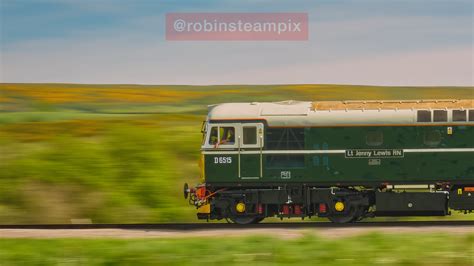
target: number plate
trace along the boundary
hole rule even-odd
[[[230,157],[214,157],[214,163],[217,164],[231,164],[232,162],[232,158]]]

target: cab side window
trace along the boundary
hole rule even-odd
[[[257,144],[257,128],[254,126],[250,127],[243,127],[243,144],[246,145],[253,145]]]
[[[207,142],[211,145],[216,145],[218,142],[218,127],[212,127],[210,133],[209,142]]]
[[[236,137],[235,136],[235,128],[233,127],[229,127],[215,126],[210,129],[208,144],[217,146],[220,145],[234,145]]]
[[[220,144],[223,145],[231,145],[235,144],[235,128],[233,127],[220,127]]]

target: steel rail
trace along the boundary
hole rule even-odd
[[[146,224],[0,224],[0,229],[88,229],[121,229],[154,230],[166,230],[179,231],[198,230],[253,229],[298,229],[305,228],[309,229],[314,228],[347,228],[380,227],[416,227],[470,226],[474,227],[474,221],[465,221],[412,221],[362,222],[343,224],[336,224],[328,222],[297,222],[265,223],[245,225],[212,222],[208,223],[168,223]]]

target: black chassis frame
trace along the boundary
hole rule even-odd
[[[210,200],[212,212],[208,215],[197,215],[201,219],[219,219],[243,216],[249,216],[261,218],[277,216],[282,217],[308,217],[315,216],[324,217],[332,215],[346,215],[353,207],[364,211],[364,214],[359,214],[362,218],[366,216],[431,216],[450,215],[449,208],[467,212],[474,210],[474,196],[467,196],[467,193],[458,194],[456,189],[471,184],[466,182],[457,182],[453,184],[446,182],[425,182],[413,182],[409,184],[438,184],[435,191],[429,192],[407,192],[399,193],[389,190],[384,190],[386,183],[339,183],[335,184],[319,183],[207,183],[206,187],[212,191],[221,190]],[[288,205],[291,213],[293,206],[297,205],[301,207],[301,214],[283,214],[281,210],[284,205]],[[247,207],[245,213],[237,213],[234,207],[237,202],[243,202]],[[336,212],[334,206],[337,201],[343,201],[347,206],[343,212]],[[318,206],[322,203],[326,204],[327,210],[321,214]],[[257,209],[258,204],[263,205],[263,212],[259,213]],[[378,202],[379,210],[369,211]]]
[[[224,191],[218,192],[215,197],[211,200],[211,212],[209,217],[199,217],[202,218],[217,219],[230,218],[242,216],[250,216],[262,218],[275,216],[284,217],[307,217],[316,216],[324,217],[336,213],[333,202],[344,201],[347,206],[346,208],[347,212],[354,206],[368,208],[373,202],[373,191],[357,191],[352,189],[346,188],[314,187],[312,186],[291,184],[283,186],[254,188],[229,187]],[[233,206],[239,202],[245,203],[247,211],[244,213],[238,213]],[[319,213],[319,203],[323,203],[327,205],[327,212]],[[301,214],[296,214],[292,213],[295,205],[301,206]],[[289,207],[291,213],[285,214],[282,213],[282,207],[285,205]],[[261,204],[264,207],[262,213],[258,213],[257,204]],[[339,214],[346,213],[345,211]]]

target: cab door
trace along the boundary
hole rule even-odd
[[[239,163],[238,168],[239,172],[238,174],[239,178],[244,179],[258,179],[262,178],[263,174],[263,154],[262,156],[263,148],[263,135],[264,127],[262,123],[246,123],[241,125],[241,133],[238,137],[238,161]]]

